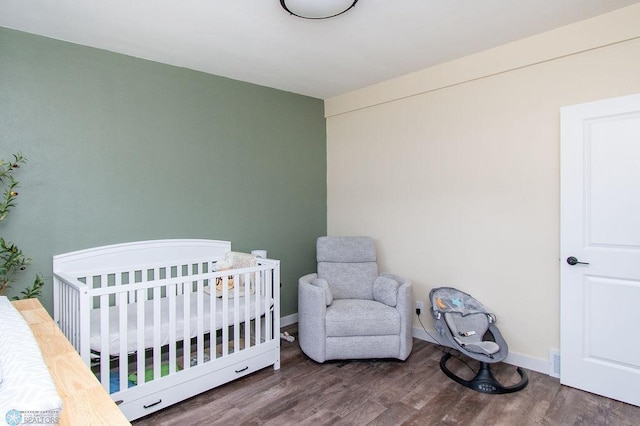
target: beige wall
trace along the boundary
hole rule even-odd
[[[375,238],[382,268],[412,278],[416,299],[426,301],[431,288],[444,285],[457,287],[475,296],[498,315],[500,328],[510,345],[511,352],[527,358],[546,360],[550,348],[559,348],[559,199],[559,110],[561,106],[640,92],[640,4],[635,6],[341,96],[326,100],[328,151],[328,235],[369,235]],[[425,312],[422,322],[432,329],[430,316]]]

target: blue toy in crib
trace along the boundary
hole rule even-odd
[[[109,393],[111,394],[120,391],[120,387],[119,374],[116,372],[111,372],[110,375],[110,388]],[[136,383],[132,382],[133,381],[128,380],[128,387],[130,388],[136,386]]]

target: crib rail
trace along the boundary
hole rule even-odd
[[[279,260],[259,259],[258,265],[254,267],[213,272],[211,257],[183,262],[150,264],[144,266],[110,270],[75,271],[72,275],[61,271],[54,271],[54,319],[85,362],[93,369],[103,386],[114,397],[132,387],[138,388],[179,371],[194,369],[235,353],[254,350],[261,345],[279,341],[279,312],[274,307],[279,299]]]

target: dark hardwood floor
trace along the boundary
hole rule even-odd
[[[214,389],[134,422],[134,426],[155,425],[403,425],[640,425],[640,408],[560,385],[559,381],[545,374],[529,371],[529,386],[518,393],[502,395],[487,395],[470,390],[450,380],[440,371],[439,363],[442,353],[438,346],[415,339],[413,352],[407,361],[377,360],[343,361],[319,364],[307,358],[296,343],[282,342],[280,371],[267,368],[221,387]],[[514,366],[499,364],[493,367],[494,375],[504,384],[515,383],[518,377]],[[461,374],[473,375],[469,367],[453,359],[449,365],[458,367]],[[297,329],[295,325],[286,328],[292,335],[297,336]]]

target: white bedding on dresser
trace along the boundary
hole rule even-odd
[[[30,328],[21,315],[5,296],[0,296],[0,367],[2,371],[2,382],[0,386],[0,419],[4,421],[6,413],[11,410],[26,411],[42,411],[61,410],[62,402],[35,338]]]

